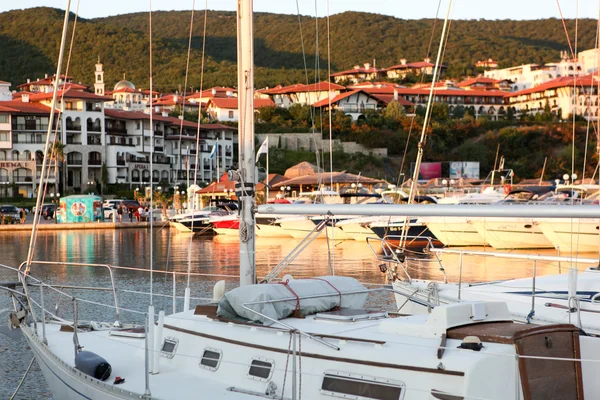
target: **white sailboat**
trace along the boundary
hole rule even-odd
[[[591,398],[600,391],[598,378],[600,353],[596,339],[580,335],[577,327],[566,324],[547,326],[523,325],[513,323],[505,304],[500,302],[475,302],[436,307],[430,315],[389,318],[387,313],[362,308],[369,291],[352,278],[326,277],[269,284],[256,284],[254,236],[253,69],[252,0],[238,0],[238,69],[241,134],[240,169],[231,173],[237,181],[242,205],[240,212],[240,287],[224,294],[222,283],[215,286],[213,303],[189,309],[190,295],[187,291],[184,310],[167,316],[161,311],[156,322],[153,305],[149,307],[145,327],[123,326],[116,288],[110,266],[85,265],[89,268],[109,269],[111,279],[117,323],[85,322],[84,298],[71,295],[37,280],[29,267],[45,263],[28,260],[25,271],[18,269],[19,282],[1,286],[13,296],[15,310],[10,316],[11,325],[23,332],[55,397],[62,400],[79,399],[301,399],[350,398],[368,400],[484,399],[505,400],[553,397],[575,399]],[[69,319],[61,318],[44,306],[44,297],[51,291],[71,300],[73,312]],[[360,205],[362,210],[372,210],[372,205]]]

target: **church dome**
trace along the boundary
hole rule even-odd
[[[113,90],[114,91],[125,88],[129,88],[134,90],[136,89],[133,83],[130,82],[125,80],[120,80],[122,81],[117,82]]]

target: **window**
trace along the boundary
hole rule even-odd
[[[0,123],[6,123],[10,122],[8,120],[8,115],[6,114],[0,114]]]
[[[401,382],[347,373],[337,372],[326,372],[324,376],[320,392],[323,394],[341,398],[361,400],[365,399],[382,400],[398,400],[402,398],[404,391],[405,385]]]
[[[234,118],[234,113],[233,111],[229,111],[228,114],[229,118],[232,119]]]
[[[253,358],[249,369],[248,376],[252,379],[262,381],[268,381],[272,375],[273,369],[274,360],[259,358]]]
[[[141,142],[141,140],[139,137],[137,138],[136,139],[137,146],[140,146]]]
[[[10,132],[6,131],[0,131],[0,142],[10,142],[11,138]]]
[[[219,367],[222,354],[222,351],[217,349],[211,348],[206,348],[200,361],[200,367],[206,369],[213,371],[216,371]]]
[[[178,345],[178,339],[170,337],[166,337],[164,340],[163,345],[161,349],[161,355],[164,357],[171,359],[173,358],[177,349]]]
[[[136,124],[136,130],[140,130],[141,129],[141,125],[140,121],[137,121]]]

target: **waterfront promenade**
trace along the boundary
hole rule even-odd
[[[129,222],[129,219],[124,218],[122,222],[114,222],[110,221],[102,222],[76,223],[57,223],[53,220],[45,220],[42,218],[38,227],[39,230],[50,231],[78,230],[101,229],[149,229],[150,225],[150,222]],[[26,222],[22,224],[0,225],[0,232],[27,231],[32,231],[33,214],[27,214]],[[168,221],[153,221],[153,227],[158,228],[169,227],[170,225]]]

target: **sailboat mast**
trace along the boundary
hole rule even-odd
[[[239,232],[240,236],[240,285],[254,284],[256,280],[255,257],[255,234],[254,212],[255,204],[255,181],[254,126],[254,68],[253,63],[254,59],[253,50],[253,0],[237,0],[237,9],[238,79],[239,137],[239,161],[240,181],[236,183],[236,194],[240,202],[239,216],[240,220]]]

